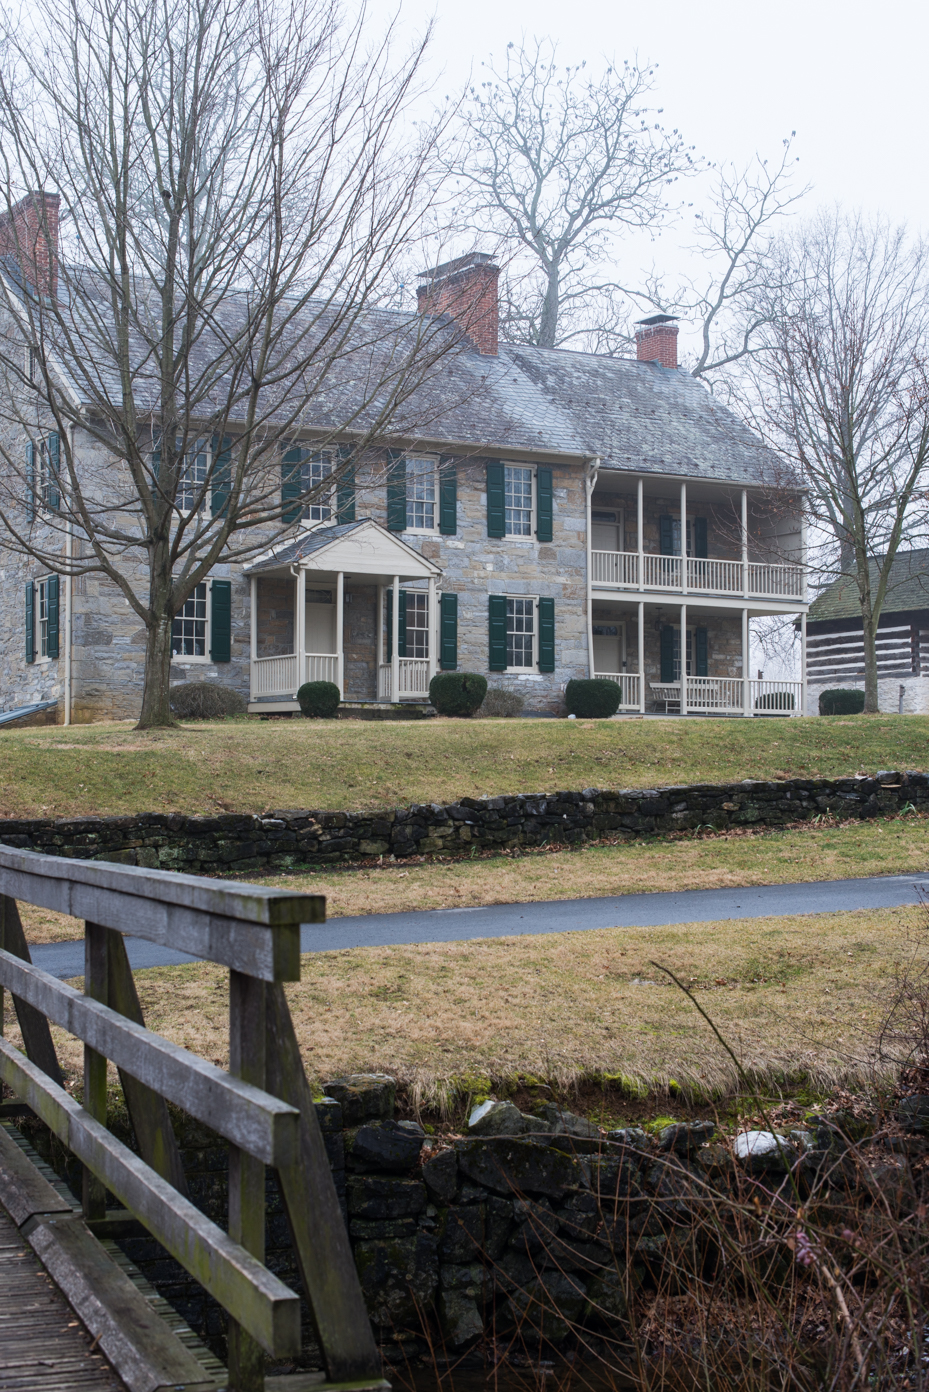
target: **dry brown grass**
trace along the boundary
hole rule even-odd
[[[729,834],[679,840],[652,840],[602,847],[456,862],[385,865],[368,869],[325,870],[261,881],[327,895],[328,917],[397,911],[540,901],[665,890],[732,887],[924,871],[929,861],[929,819],[909,817],[892,820],[749,834]],[[72,939],[81,935],[82,926],[70,918],[25,905],[21,906],[28,939],[36,943]]]
[[[674,1080],[704,1092],[735,1087],[734,1068],[688,1000],[650,964],[658,960],[689,982],[748,1068],[770,1084],[799,1073],[822,1085],[859,1083],[867,1076],[866,1047],[881,1013],[880,989],[895,957],[922,910],[913,908],[565,934],[347,951],[304,956],[302,982],[287,989],[308,1072],[317,1080],[355,1070],[391,1071],[428,1105],[442,1107],[459,1091],[481,1092],[525,1075],[568,1086],[589,1076],[618,1075],[653,1087]],[[221,1064],[227,1062],[228,976],[220,968],[204,964],[144,971],[137,978],[147,1022],[155,1030]],[[78,1042],[56,1031],[68,1070],[77,1076],[82,1058]],[[6,1031],[17,1036],[10,1012]]]

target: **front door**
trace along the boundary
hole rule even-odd
[[[593,646],[594,672],[616,674],[625,670],[625,624],[593,624]]]
[[[305,631],[306,652],[310,653],[323,654],[332,654],[336,652],[335,615],[335,605],[331,602],[308,602],[305,607],[306,620]]]
[[[615,552],[622,550],[622,516],[621,512],[603,511],[592,511],[591,518],[591,544],[593,550]]]

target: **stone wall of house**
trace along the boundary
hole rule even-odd
[[[292,654],[295,650],[295,580],[291,577],[262,576],[257,579],[257,621],[256,625],[257,653],[260,658]]]
[[[454,805],[417,805],[366,812],[282,811],[267,815],[231,814],[205,818],[153,813],[132,817],[65,819],[8,819],[0,821],[0,843],[80,859],[97,859],[194,873],[243,875],[263,870],[280,872],[311,865],[427,854],[451,856],[548,844],[581,844],[607,837],[636,837],[691,829],[698,826],[780,826],[828,813],[844,819],[889,816],[907,809],[929,812],[929,774],[884,772],[871,777],[743,782],[719,785],[676,786],[634,791],[594,789],[462,800]]]
[[[343,612],[344,695],[347,700],[375,700],[377,696],[378,617],[377,612],[378,589],[376,585],[366,585],[352,580],[345,588],[345,601]]]

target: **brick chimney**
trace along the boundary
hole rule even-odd
[[[417,287],[418,309],[420,313],[437,315],[447,313],[456,321],[483,355],[496,355],[498,350],[499,318],[497,285],[500,271],[488,254],[471,253],[422,273],[423,283]]]
[[[638,322],[636,332],[637,360],[648,362],[657,362],[665,368],[674,369],[678,368],[677,342],[679,330],[676,319],[672,316],[664,315],[656,315]]]
[[[42,298],[55,299],[57,292],[58,268],[58,247],[59,195],[37,191],[28,194],[7,213],[0,215],[0,255],[11,256],[18,260],[24,281]]]

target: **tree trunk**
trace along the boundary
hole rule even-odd
[[[548,269],[548,277],[539,325],[538,346],[542,348],[554,348],[556,344],[559,310],[559,292],[560,288],[558,267],[556,263]]]
[[[877,621],[869,608],[863,611],[863,635],[865,678],[865,692],[864,713],[878,714],[878,678],[876,654],[876,637]]]
[[[153,622],[147,630],[142,709],[136,729],[143,729],[172,726],[175,722],[171,713],[169,701],[172,625],[172,618],[164,613],[153,615]]]

